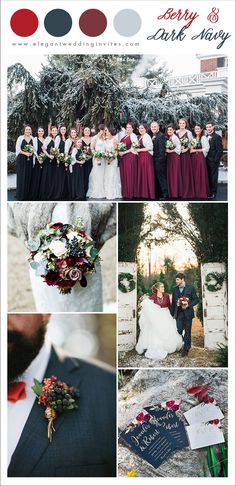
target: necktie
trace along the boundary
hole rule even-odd
[[[8,385],[8,401],[10,401],[14,403],[18,401],[26,398],[26,393],[25,391],[26,383],[22,381],[18,381],[20,382],[14,382]]]

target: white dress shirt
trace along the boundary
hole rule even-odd
[[[26,384],[26,398],[13,403],[13,402],[8,401],[8,464],[9,466],[13,454],[21,436],[22,432],[32,408],[36,397],[31,388],[32,387],[34,378],[41,382],[45,376],[45,373],[47,368],[51,350],[51,344],[46,340],[38,355],[32,362],[28,368],[21,377],[18,378],[18,381],[24,381]]]

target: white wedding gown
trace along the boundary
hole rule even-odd
[[[148,298],[143,301],[139,320],[140,334],[136,348],[137,353],[141,354],[145,353],[146,358],[158,360],[163,359],[170,353],[172,353],[181,349],[183,344],[182,338],[177,331],[175,319],[172,318],[168,308],[162,308],[151,300]]]
[[[118,166],[118,161],[114,154],[114,158],[109,165],[107,162],[104,175],[104,187],[105,195],[106,199],[117,199],[122,198],[121,189],[120,170]],[[113,143],[113,139],[109,139],[105,141],[106,151],[109,152],[114,153],[115,149]]]
[[[103,159],[99,160],[99,164],[97,159],[93,158],[93,167],[89,177],[89,183],[87,195],[88,198],[97,199],[105,199],[106,195],[105,194],[104,181],[106,165],[106,161]],[[104,139],[97,138],[94,149],[98,152],[105,152],[106,148]]]

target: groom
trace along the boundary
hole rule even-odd
[[[186,356],[191,348],[191,334],[192,320],[194,317],[194,313],[193,308],[199,301],[194,287],[192,285],[185,283],[185,275],[182,273],[178,273],[176,276],[176,287],[173,288],[172,295],[171,314],[176,320],[178,333],[182,336],[185,330],[183,338],[184,344],[182,352],[182,356]]]

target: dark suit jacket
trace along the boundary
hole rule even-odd
[[[154,162],[158,164],[159,163],[165,163],[166,159],[166,139],[165,135],[161,132],[159,131],[153,140],[153,148]]]
[[[55,430],[51,444],[47,437],[47,421],[44,417],[45,408],[35,401],[17,446],[12,457],[8,470],[8,476],[15,477],[112,477],[116,475],[116,383],[115,374],[100,367],[86,362],[66,357],[60,358],[53,348],[45,377],[55,376],[69,385],[79,389],[78,409],[64,412],[55,419],[54,426]]]
[[[216,132],[213,132],[210,139],[208,138],[209,143],[210,145],[210,149],[207,155],[207,159],[209,162],[213,162],[217,165],[219,165],[221,158],[223,154],[223,150],[222,139]]]
[[[181,294],[178,286],[174,286],[172,293],[172,302],[170,311],[172,316],[176,318],[182,314],[180,313],[184,313],[187,319],[192,319],[194,316],[193,306],[197,304],[199,300],[197,296],[195,288],[191,285],[190,284],[186,284],[182,293]],[[188,309],[184,310],[177,306],[177,300],[181,297],[188,297],[189,299],[189,304]]]

